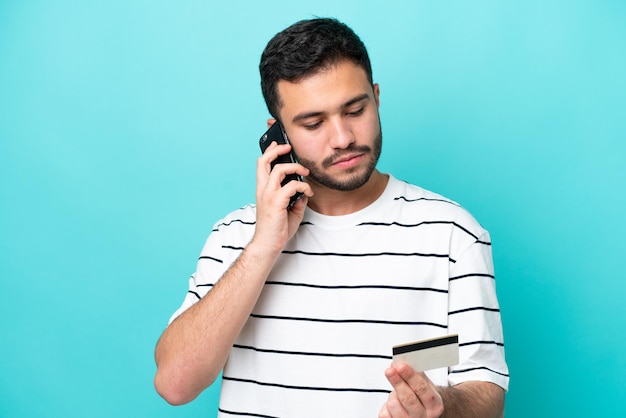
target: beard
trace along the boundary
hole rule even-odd
[[[300,158],[298,158],[299,163],[309,170],[309,174],[306,178],[327,188],[340,191],[351,191],[359,188],[364,185],[368,181],[375,169],[381,153],[382,147],[382,131],[379,126],[379,132],[374,139],[372,147],[365,145],[356,146],[352,144],[348,147],[344,149],[338,150],[331,156],[323,160],[319,165],[313,161]],[[344,156],[355,153],[364,153],[369,159],[365,167],[360,166],[352,168],[347,171],[348,176],[341,178],[337,178],[330,175],[326,170],[333,164]]]

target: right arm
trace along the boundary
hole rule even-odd
[[[271,171],[270,164],[278,155],[288,152],[290,146],[273,143],[257,161],[257,216],[254,236],[238,258],[205,297],[184,312],[167,327],[157,344],[155,351],[157,367],[154,383],[157,390],[169,403],[178,405],[190,402],[215,380],[224,366],[231,348],[249,316],[263,288],[265,282],[277,258],[289,239],[294,235],[303,217],[308,197],[312,195],[311,187],[303,182],[292,182],[281,188],[280,182],[286,174],[295,173],[305,176],[309,173],[303,166],[296,164],[279,164]],[[289,199],[297,191],[306,194],[289,211],[285,210]]]

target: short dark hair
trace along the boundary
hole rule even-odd
[[[297,22],[274,36],[268,43],[262,55],[259,67],[261,78],[261,88],[268,110],[274,118],[279,119],[278,115],[281,104],[277,89],[277,85],[280,80],[295,82],[328,68],[344,60],[349,60],[362,67],[366,73],[370,83],[373,83],[371,66],[366,47],[354,31],[345,24],[333,18],[316,18]]]

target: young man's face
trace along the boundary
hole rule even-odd
[[[382,138],[378,112],[379,100],[379,88],[377,84],[371,85],[363,68],[349,61],[344,61],[295,83],[283,80],[279,81],[277,87],[281,103],[280,117],[300,163],[310,170],[309,180],[328,188],[347,191],[356,189],[365,184],[374,170],[381,152]]]

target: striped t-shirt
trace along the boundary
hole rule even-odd
[[[489,234],[458,204],[421,188],[400,181],[390,176],[386,190],[374,203],[355,213],[342,216],[325,216],[308,209],[296,234],[289,242],[280,256],[249,319],[235,343],[223,372],[219,417],[375,417],[392,389],[383,372],[390,365],[392,345],[454,333],[459,335],[460,362],[457,366],[429,371],[427,375],[437,385],[448,386],[471,380],[490,381],[508,390],[508,370],[505,362],[501,320],[496,293]],[[233,212],[216,224],[204,247],[183,304],[172,320],[205,295],[239,255],[252,236],[255,228],[255,207],[250,205]]]

